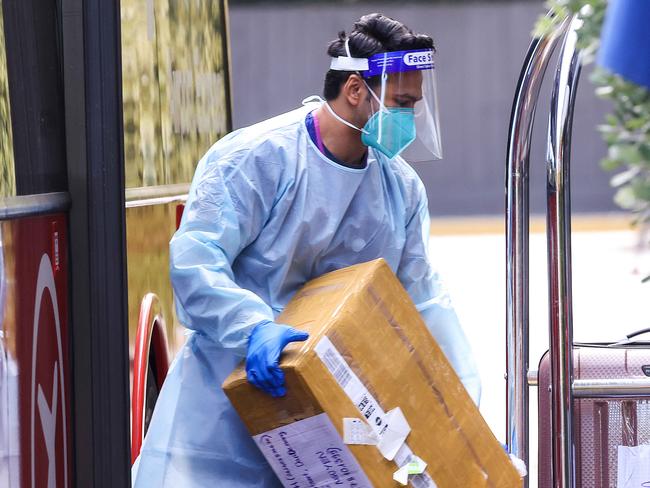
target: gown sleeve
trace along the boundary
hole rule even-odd
[[[184,326],[207,336],[223,348],[227,348],[240,356],[245,356],[250,331],[258,324],[274,319],[273,311],[258,295],[237,285],[234,279],[232,266],[239,253],[259,234],[271,211],[277,190],[278,164],[263,162],[249,154],[220,158],[207,154],[207,164],[200,164],[192,185],[180,227],[170,242],[170,274],[176,300],[177,316]]]
[[[423,184],[419,182],[416,192],[416,208],[408,220],[406,230],[406,242],[397,273],[398,277],[410,295],[428,328],[455,370],[474,402],[478,405],[480,401],[481,389],[480,377],[467,339],[462,329],[448,293],[438,273],[431,266],[428,247],[430,223],[426,193]]]

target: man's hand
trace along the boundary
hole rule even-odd
[[[284,396],[287,392],[284,383],[284,374],[279,365],[279,359],[282,351],[288,343],[296,341],[303,341],[310,337],[308,333],[300,331],[288,326],[268,321],[261,323],[254,328],[249,339],[246,361],[247,380],[253,385],[274,397]]]

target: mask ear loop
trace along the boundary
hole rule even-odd
[[[378,110],[383,111],[387,111],[384,104],[385,93],[386,81],[387,81],[386,64],[387,52],[384,55],[384,64],[382,69],[381,80],[381,99],[378,97],[368,84],[363,76],[358,72],[357,73],[360,77],[364,83],[370,94],[375,100],[378,104]]]
[[[386,61],[387,55],[385,52],[384,57],[384,61],[382,69],[381,80],[381,91],[380,95],[381,97],[379,111],[381,112],[378,117],[379,124],[378,129],[378,144],[382,142],[383,131],[382,129],[384,116],[383,118],[382,114],[386,112],[385,105],[384,105],[386,86],[387,77],[386,70]]]
[[[344,119],[334,112],[330,105],[327,101],[323,101],[325,106],[331,114],[334,117],[340,122],[349,127],[358,131],[362,133],[368,134],[368,131],[362,128],[357,127]],[[345,47],[346,53],[349,58],[352,58],[349,46],[349,39],[350,38],[346,37],[345,42]],[[356,73],[362,80],[367,87],[372,92],[363,78],[363,77],[359,71],[356,71]],[[374,97],[376,97],[373,92]]]
[[[362,133],[368,134],[368,131],[363,128],[360,128],[352,124],[344,119],[334,112],[334,111],[331,107],[328,102],[324,102],[325,107],[326,107],[333,117],[335,117],[337,120],[345,125]]]

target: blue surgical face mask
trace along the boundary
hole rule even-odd
[[[342,123],[361,132],[361,139],[363,144],[376,149],[386,156],[391,159],[399,154],[416,139],[415,113],[413,108],[385,107],[383,99],[387,77],[383,75],[382,79],[381,100],[365,81],[364,82],[371,96],[375,99],[379,106],[379,110],[370,117],[363,128],[359,128],[337,115],[326,101],[325,105],[332,115]]]
[[[361,139],[366,146],[372,147],[378,150],[389,158],[393,158],[400,154],[405,148],[415,140],[416,136],[415,117],[413,108],[407,108],[385,107],[385,108],[373,114],[363,128]]]
[[[323,103],[333,116],[342,123],[361,132],[361,140],[365,145],[376,149],[391,159],[398,155],[410,144],[415,140],[416,136],[414,109],[410,108],[403,108],[387,107],[373,114],[363,128],[359,128],[339,116],[334,111],[327,102]]]

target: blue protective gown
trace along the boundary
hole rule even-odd
[[[175,359],[161,391],[140,457],[133,470],[135,488],[268,487],[280,485],[221,389],[222,382],[245,356],[250,331],[258,322],[275,319],[302,284],[327,272],[382,257],[396,273],[473,398],[479,402],[480,379],[467,342],[437,273],[431,267],[428,252],[429,218],[424,186],[412,168],[400,158],[390,160],[370,148],[366,168],[354,169],[338,164],[324,156],[311,140],[305,125],[305,115],[315,108],[313,104],[232,133],[215,144],[199,162],[180,227],[170,243],[171,273],[179,321],[191,330],[185,345]]]

